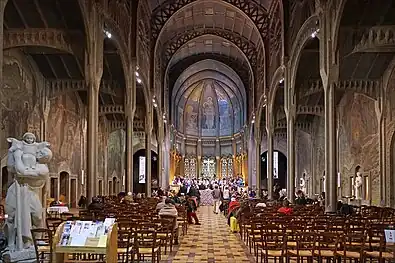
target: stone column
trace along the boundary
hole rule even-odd
[[[336,137],[337,133],[336,128],[336,87],[339,76],[338,57],[338,52],[336,49],[336,44],[332,43],[331,39],[332,33],[332,19],[329,8],[325,8],[320,14],[320,50],[320,73],[324,89],[325,113],[325,160],[326,192],[325,211],[328,213],[336,213],[337,197],[337,142]]]
[[[221,178],[222,174],[221,176],[221,159],[220,154],[221,156],[220,146],[220,142],[218,138],[216,140],[215,147],[215,151],[216,169],[216,179],[217,179]]]
[[[256,181],[257,197],[260,197],[261,195],[261,171],[260,167],[261,161],[260,162],[261,150],[261,138],[259,130],[257,128],[257,132],[256,132],[254,141],[255,143],[255,167]]]
[[[201,169],[202,165],[202,146],[201,139],[198,139],[197,146],[197,158],[196,162],[197,161],[196,165],[197,165],[196,169],[197,173],[196,178],[200,178],[201,177],[202,167]]]
[[[295,145],[295,116],[291,115],[287,117],[287,136],[288,164],[288,172],[287,189],[287,193],[288,199],[290,202],[294,202],[295,196],[295,150],[296,152]]]
[[[378,99],[375,103],[375,108],[376,114],[379,130],[379,162],[380,172],[379,176],[380,186],[380,206],[390,205],[389,200],[387,200],[386,195],[385,172],[386,167],[385,164],[386,143],[385,120],[385,114],[383,111],[385,108],[385,92],[383,88],[381,88],[380,95]],[[371,192],[371,184],[370,186],[369,192]],[[363,178],[363,182],[365,185],[365,181]],[[367,187],[362,188],[365,190]],[[370,177],[368,178],[372,181]],[[371,202],[370,198],[369,199]]]
[[[151,121],[149,121],[147,126],[148,126],[146,130],[146,196],[149,197],[151,196],[152,178],[152,169],[151,164],[152,166],[151,148],[152,126],[152,125]],[[149,112],[149,116],[146,117],[149,119],[151,119],[150,114]]]
[[[126,128],[126,155],[125,184],[125,190],[133,193],[133,189],[134,183],[133,176],[134,172],[133,165],[133,125],[136,106],[136,61],[134,58],[130,62],[129,74],[126,76],[127,82],[127,96],[125,106]]]
[[[86,81],[88,88],[88,103],[87,148],[87,171],[85,183],[86,185],[86,192],[88,200],[97,194],[97,157],[98,147],[99,103],[99,92],[103,69],[103,19],[100,13],[97,9],[95,5],[87,6],[88,25],[86,57],[85,62]]]
[[[272,118],[273,118],[272,114],[269,113],[269,109],[266,112],[267,118],[266,116],[266,121],[267,141],[267,148],[268,146],[267,155],[267,182],[268,198],[269,200],[273,198],[273,143],[274,131],[273,122]]]
[[[158,161],[157,159],[158,167],[158,187],[160,187],[162,186],[162,182],[164,179],[164,169],[165,165],[163,155],[163,150],[165,147],[165,141],[163,131],[163,126],[162,121],[160,121],[157,133],[157,145]]]
[[[325,102],[325,160],[326,188],[325,190],[326,194],[325,211],[331,213],[336,212],[337,196],[337,162],[336,153],[337,149],[336,138],[336,116],[335,93],[336,87],[334,83],[330,84],[332,85],[324,86]]]
[[[236,176],[237,173],[239,173],[239,169],[236,161],[237,151],[237,146],[236,141],[234,137],[232,137],[232,156],[233,172],[232,176]],[[237,166],[237,170],[236,168]]]

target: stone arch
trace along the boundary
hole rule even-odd
[[[306,20],[299,31],[296,37],[294,44],[291,49],[291,56],[289,64],[289,78],[288,83],[291,85],[287,85],[286,84],[287,88],[291,88],[295,86],[296,78],[297,71],[299,67],[299,63],[302,53],[303,48],[305,47],[311,38],[311,36],[317,28],[317,22],[319,22],[319,15],[313,15]]]
[[[204,34],[202,35],[201,35],[191,39],[182,45],[176,50],[171,58],[168,63],[166,68],[165,75],[165,77],[168,73],[170,68],[171,68],[174,56],[175,55],[184,47],[190,43],[191,42],[195,41],[199,38],[201,38],[207,36],[212,36],[212,37],[220,39],[224,41],[227,41],[227,39],[221,36],[214,35],[210,34]],[[232,43],[244,60],[246,61],[249,68],[249,71],[251,75],[251,79],[252,87],[254,86],[254,72],[252,68],[251,64],[244,52],[234,43],[232,41]]]
[[[343,15],[345,5],[347,1],[348,0],[332,0],[331,4],[330,6],[332,10],[336,10],[335,15],[334,24],[332,34],[333,45],[335,45],[335,49],[333,50],[337,50],[338,48],[339,43],[338,42],[338,37],[340,29],[340,26]],[[335,4],[338,3],[337,5]]]

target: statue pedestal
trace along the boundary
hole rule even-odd
[[[36,256],[34,247],[32,247],[28,249],[24,249],[20,251],[16,251],[5,253],[2,258],[4,263],[17,263],[15,262],[22,263],[36,263]]]

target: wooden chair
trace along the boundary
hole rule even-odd
[[[266,233],[262,233],[263,241],[263,246],[261,250],[260,262],[269,263],[269,259],[273,259],[272,258],[276,261],[278,259],[283,262],[286,257],[287,243],[287,237],[281,232],[264,232]]]
[[[48,228],[51,232],[53,236],[54,235],[58,227],[63,221],[61,218],[53,218],[50,217],[46,218],[46,224],[47,230]]]
[[[32,229],[31,232],[35,249],[36,255],[36,259],[38,263],[52,263],[53,261],[52,256],[52,234],[51,230],[47,229],[39,228],[37,229]]]

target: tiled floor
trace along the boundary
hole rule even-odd
[[[205,262],[214,263],[247,263],[254,262],[254,260],[240,240],[237,234],[230,233],[225,217],[222,215],[213,214],[213,207],[204,206],[199,208],[198,215],[201,222],[201,226],[193,225],[189,225],[188,234],[180,240],[180,245],[170,256],[162,256],[162,259],[167,259],[161,262],[176,263]]]

